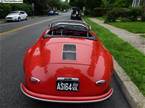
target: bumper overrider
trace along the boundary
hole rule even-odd
[[[98,102],[103,101],[107,99],[113,94],[113,90],[112,88],[106,93],[102,95],[96,96],[92,96],[76,97],[68,97],[56,96],[41,94],[35,93],[27,89],[23,83],[20,84],[21,90],[23,93],[24,94],[29,97],[34,99],[43,101],[52,102],[67,103],[83,103]]]

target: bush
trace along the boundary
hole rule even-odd
[[[116,13],[118,12],[114,10],[114,9],[112,10],[107,12],[107,13],[106,17],[105,22],[115,22],[118,16]]]
[[[31,5],[29,5],[24,3],[22,4],[14,4],[10,5],[12,6],[12,11],[21,10],[26,11],[28,15],[32,15],[32,9]]]
[[[4,4],[0,3],[0,18],[4,18],[11,10],[12,9],[10,4]]]
[[[130,8],[130,10],[128,14],[130,20],[133,21],[137,21],[137,18],[142,16],[143,12],[143,9],[141,8]]]
[[[145,13],[143,14],[142,15],[141,20],[144,21],[145,21]]]
[[[95,8],[94,11],[94,16],[101,17],[99,16],[104,16],[106,13],[108,9],[104,8]]]
[[[10,11],[14,11],[19,10],[25,11],[29,14],[27,15],[32,15],[32,9],[31,5],[23,3],[24,4],[2,4],[1,2],[0,7],[0,11],[1,15],[0,13],[0,18],[5,18],[5,17]]]
[[[113,9],[107,12],[106,17],[106,18],[105,22],[114,22],[118,19],[120,19],[122,22],[122,20],[125,21],[137,21],[138,19],[138,17],[144,16],[142,15],[143,13],[143,8],[113,8]]]
[[[86,12],[84,14],[86,15],[98,17],[100,16],[104,16],[106,14],[107,10],[108,9],[102,8],[95,8],[93,11],[88,9],[84,11]]]
[[[113,8],[112,10],[108,11],[106,17],[106,21],[104,22],[115,22],[118,18],[127,17],[128,17],[128,12],[130,11],[126,8]]]

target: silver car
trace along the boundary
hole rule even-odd
[[[11,12],[5,17],[6,21],[18,21],[27,20],[28,15],[27,14],[25,11],[13,11]]]

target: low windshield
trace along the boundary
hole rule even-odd
[[[54,35],[69,36],[78,36],[87,37],[88,35],[88,31],[86,27],[79,25],[71,25],[67,24],[69,25],[65,24],[61,24],[57,25],[54,25],[56,26],[52,27],[49,33],[49,35]]]

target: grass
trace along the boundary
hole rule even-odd
[[[104,17],[97,17],[97,19],[102,20],[104,20]]]
[[[145,97],[145,55],[140,52],[130,45],[129,43],[125,42],[117,36],[108,30],[103,27],[99,25],[98,25],[90,20],[87,17],[83,19],[92,27],[92,30],[96,32],[98,36],[104,44],[107,49],[111,52],[114,57],[118,62],[120,65],[126,72],[130,77],[131,79],[137,86],[143,94]]]
[[[108,23],[112,25],[120,28],[125,29],[128,31],[135,33],[145,33],[145,22],[115,22],[111,23]]]
[[[143,35],[140,35],[140,36],[145,38],[145,35],[141,34]]]

